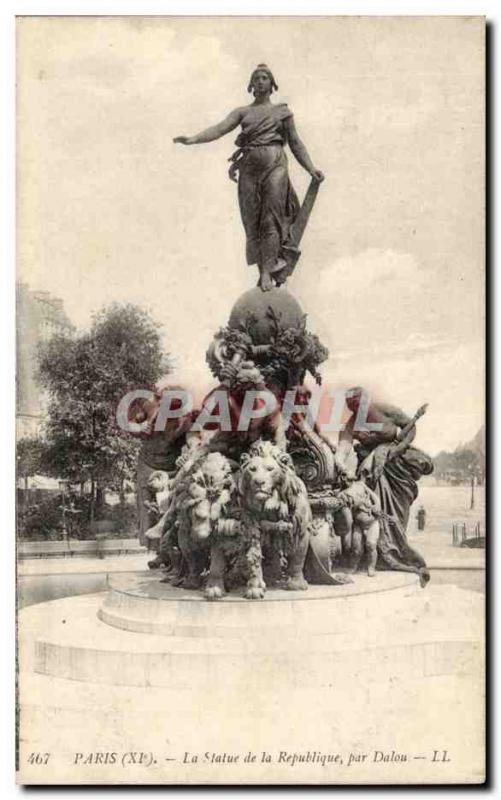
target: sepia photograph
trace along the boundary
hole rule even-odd
[[[482,785],[486,779],[486,207],[486,21],[484,16],[19,16],[16,20],[16,782],[23,785]]]

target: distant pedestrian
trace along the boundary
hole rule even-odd
[[[417,522],[418,531],[424,531],[426,523],[426,510],[422,504],[419,508],[416,516]]]

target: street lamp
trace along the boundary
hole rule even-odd
[[[65,498],[66,482],[61,480],[58,485],[61,492],[62,498],[62,504],[60,508],[62,512],[62,533],[63,541],[68,542],[68,532],[66,522],[66,507]]]
[[[470,510],[473,510],[475,506],[475,495],[474,491],[475,485],[475,472],[472,468],[471,471],[471,495],[470,506]]]

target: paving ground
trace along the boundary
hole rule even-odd
[[[485,536],[485,492],[483,487],[475,487],[475,509],[470,509],[471,489],[467,486],[451,487],[447,486],[423,485],[420,489],[419,498],[412,508],[407,534],[411,543],[420,550],[429,564],[435,566],[445,565],[452,566],[485,566],[485,550],[456,547],[452,546],[452,527],[454,522],[466,523],[467,532],[472,534],[476,524],[480,523],[481,533]],[[417,529],[416,513],[420,505],[424,506],[427,514],[425,531],[420,533]]]

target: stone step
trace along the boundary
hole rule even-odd
[[[380,573],[374,579],[362,574],[354,575],[352,583],[336,586],[309,586],[307,591],[292,592],[279,589],[268,589],[263,600],[251,601],[244,599],[242,589],[228,594],[221,601],[207,602],[200,592],[185,590],[160,582],[160,576],[115,576],[110,578],[109,585],[110,589],[99,612],[100,619],[112,626],[127,630],[158,635],[204,638],[222,637],[267,638],[276,634],[278,645],[287,635],[295,639],[298,634],[323,635],[330,633],[341,633],[352,626],[355,616],[362,621],[367,613],[367,602],[377,603],[380,617],[390,612],[409,597],[424,597],[416,575],[403,573]]]
[[[258,687],[269,676],[281,675],[289,687],[330,685],[339,674],[360,675],[425,676],[475,672],[482,649],[482,632],[477,630],[476,623],[482,598],[460,590],[451,593],[451,587],[437,587],[418,594],[419,602],[410,597],[390,608],[366,600],[365,609],[350,609],[350,598],[338,600],[324,596],[308,602],[301,600],[208,603],[201,600],[162,601],[166,605],[178,606],[203,615],[217,613],[222,617],[229,611],[232,618],[236,608],[244,618],[248,613],[253,625],[240,627],[238,637],[226,629],[223,636],[205,629],[203,636],[176,634],[171,636],[132,632],[108,625],[97,616],[106,596],[102,594],[63,599],[31,607],[20,612],[20,640],[21,662],[25,669],[30,663],[34,672],[78,681],[127,686],[162,686],[182,689],[224,684]],[[345,629],[334,632],[311,631],[303,623],[309,619],[298,613],[294,634],[287,625],[281,636],[273,625],[268,631],[258,629],[256,615],[274,607],[289,611],[293,615],[303,608],[315,607],[317,620],[337,619],[341,607]],[[446,602],[454,604],[454,615],[448,615]],[[351,600],[356,602],[360,595],[354,594]]]

